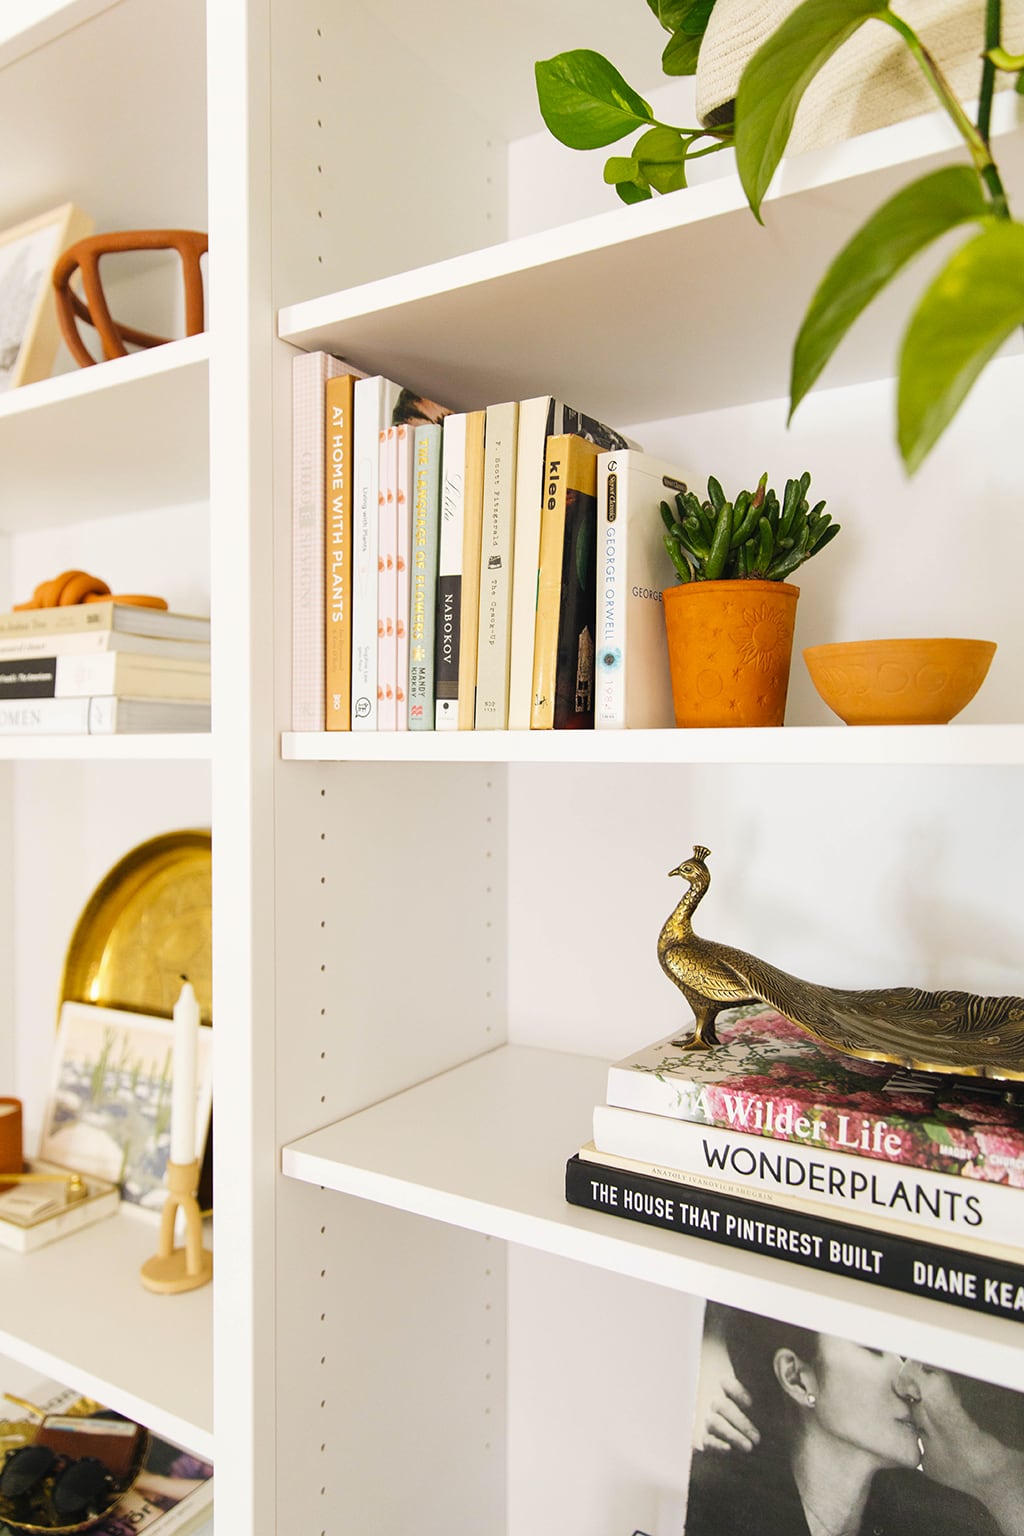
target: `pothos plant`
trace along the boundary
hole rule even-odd
[[[809,84],[838,49],[869,21],[887,25],[900,35],[963,141],[969,160],[926,174],[889,198],[839,252],[813,295],[796,338],[791,363],[789,419],[861,312],[909,261],[944,234],[961,227],[972,231],[929,283],[910,316],[898,359],[897,441],[908,472],[915,472],[954,417],[980,372],[1024,319],[1024,224],[1013,217],[990,143],[991,107],[996,71],[1016,73],[1018,92],[1024,81],[1024,56],[1012,56],[1001,47],[1002,0],[987,0],[984,39],[979,39],[980,83],[977,119],[972,121],[917,33],[887,4],[874,0],[802,0],[749,61],[738,85],[734,121],[711,127],[678,128],[658,121],[649,105],[602,55],[581,48],[535,65],[541,115],[556,138],[576,150],[604,147],[642,129],[630,156],[613,156],[605,165],[605,178],[628,203],[685,187],[688,162],[734,144],[738,171],[749,205],[760,223],[762,203],[789,139],[797,109]],[[714,0],[647,0],[671,38],[661,60],[666,74],[692,74]]]

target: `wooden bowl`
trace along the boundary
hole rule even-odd
[[[802,650],[812,682],[824,702],[848,725],[948,723],[970,702],[983,682],[996,649],[995,642],[970,639],[930,638],[926,639],[886,639],[825,644]]]

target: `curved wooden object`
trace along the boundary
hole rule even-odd
[[[84,343],[76,322],[83,321],[96,329],[102,343],[104,360],[128,355],[128,344],[141,349],[165,344],[170,339],[117,323],[111,314],[102,287],[99,265],[102,256],[119,253],[171,249],[177,251],[181,260],[184,286],[186,335],[196,335],[204,330],[204,291],[200,259],[208,251],[208,236],[200,231],[159,229],[115,232],[89,236],[74,243],[58,258],[52,274],[57,313],[63,338],[76,361],[85,368],[97,362]],[[71,280],[76,270],[81,272],[85,302],[70,288]]]

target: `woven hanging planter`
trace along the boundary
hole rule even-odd
[[[902,38],[886,24],[869,20],[822,68],[802,98],[788,147],[790,153],[827,145],[937,108],[937,102]],[[716,0],[700,51],[695,83],[697,116],[705,127],[730,117],[740,77],[747,61],[795,8],[799,0]],[[968,102],[978,97],[985,18],[985,0],[901,0],[898,13],[919,35],[960,99]],[[1003,0],[1003,46],[1013,53],[1024,51],[1024,0]],[[997,90],[1013,84],[1013,76],[997,72]]]

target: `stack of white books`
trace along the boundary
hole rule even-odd
[[[210,619],[115,601],[16,611],[0,615],[0,734],[104,734],[150,732],[204,732],[210,728]]]

